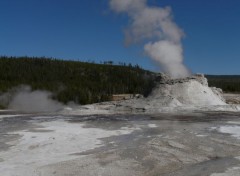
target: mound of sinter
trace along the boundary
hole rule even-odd
[[[208,86],[207,80],[204,75],[198,74],[190,77],[178,79],[172,79],[168,76],[164,74],[160,74],[157,78],[157,84],[150,95],[146,98],[139,96],[132,99],[126,100],[108,102],[104,102],[95,104],[82,106],[76,109],[65,109],[64,113],[81,114],[104,114],[127,113],[148,113],[171,112],[176,112],[209,111],[239,111],[240,108],[234,106],[230,106],[226,104],[224,99],[222,96],[222,90],[217,88],[212,88]]]
[[[147,99],[151,105],[155,106],[164,107],[190,106],[202,106],[223,105],[227,104],[222,96],[222,89],[208,87],[208,83],[206,78],[202,74],[198,74],[191,77],[184,78],[178,79],[172,79],[168,76],[164,74],[160,74],[157,79],[158,82],[155,88]]]

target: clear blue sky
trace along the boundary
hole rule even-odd
[[[107,60],[112,60],[115,62],[122,62],[138,64],[144,68],[157,71],[155,64],[145,57],[140,46],[136,46],[124,47],[124,37],[122,31],[128,22],[126,16],[122,15],[116,15],[109,10],[108,4],[108,0],[0,0],[0,55],[15,56],[42,56],[59,58],[64,59],[77,59],[86,61],[89,60],[97,62]],[[240,0],[149,0],[149,4],[164,6],[168,5],[172,7],[176,23],[185,31],[186,36],[183,42],[184,46],[185,60],[186,65],[194,72],[214,74],[240,74]]]

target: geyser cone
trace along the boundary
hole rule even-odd
[[[195,75],[195,76],[178,79],[171,79],[170,77],[163,74],[160,74],[158,79],[158,83],[156,87],[152,92],[148,98],[149,101],[155,106],[160,106],[158,107],[167,106],[171,107],[180,106],[203,106],[222,105],[226,105],[224,98],[221,95],[221,91],[220,89],[212,88],[208,87],[208,83],[206,78],[202,75]]]

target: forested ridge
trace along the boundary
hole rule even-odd
[[[71,61],[52,59],[45,58],[15,57],[0,57],[0,92],[5,92],[14,87],[21,85],[27,85],[31,86],[33,90],[39,89],[42,90],[47,90],[53,92],[53,98],[65,103],[73,100],[75,103],[84,104],[94,103],[109,100],[112,94],[118,94],[125,93],[134,94],[136,93],[146,95],[150,92],[154,85],[154,75],[152,72],[141,69],[138,65],[134,66],[130,64],[115,65],[110,61],[103,64],[98,64],[75,61]]]
[[[8,57],[2,56],[0,59],[0,93],[6,92],[14,87],[21,85],[27,85],[31,86],[33,90],[47,90],[53,92],[53,98],[65,103],[72,101],[76,103],[83,104],[95,103],[110,100],[112,94],[121,94],[125,93],[134,94],[142,94],[146,96],[150,93],[155,84],[156,74],[152,72],[142,69],[138,65],[134,66],[130,64],[113,65],[113,61],[104,62],[104,64],[99,64],[75,61],[58,60],[50,58],[38,57]],[[234,75],[230,76],[223,75],[219,76],[211,75],[207,75],[210,86],[222,88],[226,92],[231,92],[240,93],[240,76]]]
[[[223,89],[224,92],[235,93],[240,93],[240,75],[206,75],[207,78],[209,83],[209,86],[213,87],[217,87]]]

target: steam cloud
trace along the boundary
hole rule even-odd
[[[32,91],[30,87],[28,86],[21,86],[16,88],[15,88],[7,93],[4,94],[0,96],[0,102],[4,105],[8,106],[9,109],[18,110],[24,112],[55,112],[62,109],[63,105],[60,103],[51,99],[52,93],[47,91],[35,90],[37,91]]]
[[[190,75],[190,73],[183,63],[183,51],[181,41],[184,35],[183,31],[177,26],[173,20],[171,8],[169,7],[164,8],[158,7],[149,7],[147,4],[147,0],[110,0],[110,6],[112,10],[118,13],[125,13],[129,16],[130,20],[130,25],[125,31],[125,43],[130,44],[135,43],[143,41],[145,43],[144,48],[145,53],[152,59],[158,63],[161,69],[172,77],[175,78],[185,77]]]

